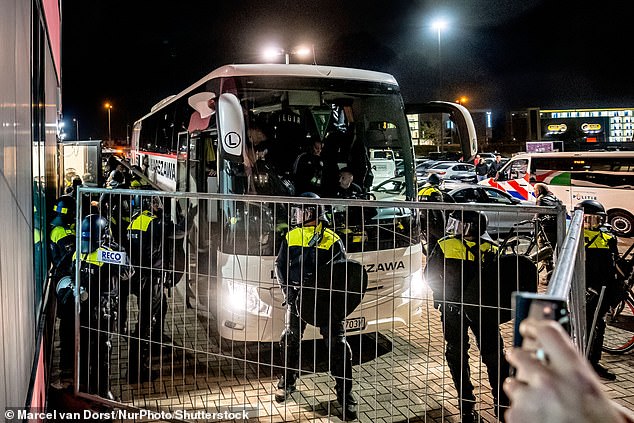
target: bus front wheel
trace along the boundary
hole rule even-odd
[[[619,236],[627,237],[631,237],[634,233],[634,217],[629,213],[625,211],[617,210],[619,211],[612,211],[608,213],[608,222],[612,227],[615,233]]]

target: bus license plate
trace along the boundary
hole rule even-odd
[[[366,325],[366,322],[365,317],[358,317],[360,318],[347,319],[345,323],[345,327],[346,331],[357,331],[365,329]]]

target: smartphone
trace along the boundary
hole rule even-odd
[[[514,340],[513,345],[516,347],[532,348],[530,345],[525,345],[524,340],[519,331],[520,322],[528,317],[539,319],[548,319],[558,321],[569,334],[570,332],[570,322],[566,302],[564,298],[529,292],[513,292],[512,301],[515,316],[514,329]]]

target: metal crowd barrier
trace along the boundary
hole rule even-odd
[[[565,239],[561,231],[565,224],[565,211],[545,207],[323,199],[80,188],[77,203],[77,249],[82,249],[82,218],[91,213],[100,214],[110,223],[110,249],[126,255],[106,254],[95,267],[107,266],[109,271],[91,274],[89,284],[75,284],[76,315],[75,332],[75,394],[118,409],[144,410],[160,420],[187,421],[209,418],[209,413],[245,411],[256,421],[303,421],[342,416],[331,374],[333,361],[317,327],[308,324],[300,349],[298,391],[281,404],[274,399],[278,375],[289,369],[280,352],[279,340],[285,328],[285,298],[275,276],[274,263],[282,237],[294,226],[289,210],[294,206],[307,208],[316,203],[346,247],[348,257],[363,264],[368,280],[361,304],[352,312],[345,310],[346,337],[351,347],[353,391],[358,399],[359,421],[430,421],[460,419],[459,403],[446,360],[440,313],[435,306],[424,272],[428,255],[418,234],[434,211],[477,211],[489,213],[489,227],[507,225],[491,238],[501,244],[509,227],[538,213],[557,216],[563,247],[555,259],[556,269],[547,288],[549,293],[570,298],[572,318],[579,334],[583,333],[577,309],[583,305],[583,260],[579,260],[580,213],[576,211]],[[158,255],[163,260],[139,263],[140,251],[132,251],[127,232],[141,210],[149,210],[154,201],[162,205],[165,225]],[[500,293],[518,289],[521,276],[516,270],[511,277],[500,273],[494,279],[494,292],[481,292],[499,302],[457,304],[496,310],[505,347],[512,346],[513,322],[502,317],[511,313],[509,302],[500,300]],[[469,362],[478,412],[489,421],[496,421],[487,371],[472,338]],[[334,299],[342,288],[332,287],[325,294],[329,305],[315,300],[313,310],[332,314],[348,304]],[[534,282],[538,291],[546,292],[544,272]],[[84,260],[76,269],[76,281],[88,270]],[[352,285],[349,275],[343,277],[345,289]],[[315,296],[324,294],[320,285],[312,292]]]
[[[568,303],[571,313],[576,316],[585,316],[586,312],[585,301],[586,284],[585,279],[585,256],[583,222],[583,209],[575,209],[559,254],[559,259],[551,278],[546,294],[553,297],[558,298]],[[571,333],[573,341],[580,351],[584,351],[587,343],[586,334],[586,319],[582,317],[571,320]]]

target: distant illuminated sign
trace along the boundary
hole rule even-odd
[[[567,131],[567,125],[562,123],[563,124],[549,124],[547,127],[548,132],[563,133]]]
[[[587,132],[596,132],[601,130],[602,129],[601,124],[597,123],[583,123],[581,126],[582,131]]]

